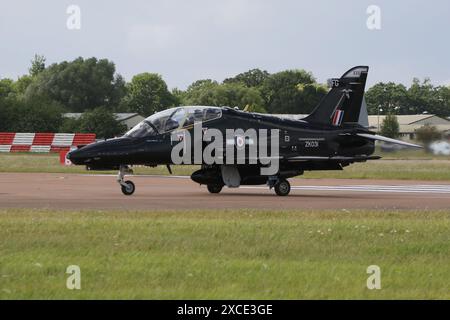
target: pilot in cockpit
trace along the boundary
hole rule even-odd
[[[203,118],[203,111],[200,109],[188,109],[188,112],[186,120],[184,124],[184,127],[188,127],[194,125],[195,122],[201,122]]]

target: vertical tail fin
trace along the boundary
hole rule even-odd
[[[367,109],[365,109],[364,92],[369,67],[365,66],[358,66],[349,70],[338,79],[330,79],[329,82],[331,89],[309,116],[304,119],[309,122],[318,124],[340,126],[344,123],[349,124],[359,124],[365,126],[368,124],[367,115]]]

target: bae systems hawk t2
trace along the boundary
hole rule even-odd
[[[330,89],[311,114],[300,120],[288,119],[267,114],[253,113],[226,107],[193,106],[172,108],[155,114],[145,119],[120,138],[116,138],[87,145],[69,153],[67,157],[73,164],[84,165],[90,170],[119,170],[118,179],[123,194],[130,195],[134,193],[136,187],[132,181],[125,181],[125,175],[132,172],[131,166],[136,165],[156,166],[165,164],[171,173],[170,164],[198,164],[202,167],[190,176],[193,181],[206,186],[210,193],[219,193],[223,187],[238,187],[242,185],[260,185],[265,184],[274,189],[278,196],[287,196],[290,191],[290,185],[287,179],[301,175],[306,171],[319,170],[341,170],[352,163],[378,159],[380,156],[373,156],[376,140],[414,147],[420,146],[381,136],[368,130],[368,118],[366,106],[363,102],[364,91],[369,68],[365,66],[357,66],[344,73],[342,77],[329,80]]]

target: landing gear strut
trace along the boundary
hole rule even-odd
[[[131,174],[134,172],[127,166],[120,166],[120,167],[117,179],[118,182],[121,186],[121,190],[124,195],[132,195],[135,191],[135,186],[133,182],[128,180],[126,181],[124,180],[125,174]]]

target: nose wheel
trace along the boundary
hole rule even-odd
[[[125,195],[132,195],[134,193],[135,189],[135,184],[131,181],[124,181],[124,184],[122,185],[121,186],[122,193]]]
[[[123,194],[128,196],[133,194],[135,191],[135,184],[131,181],[127,180],[127,181],[124,180],[125,174],[131,174],[134,172],[127,166],[120,166],[120,167],[118,175],[117,180],[121,187],[121,190]]]

